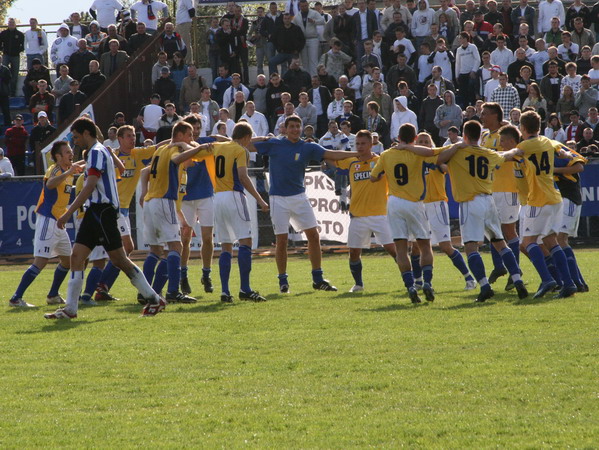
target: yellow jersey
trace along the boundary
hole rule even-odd
[[[134,147],[128,155],[119,151],[115,152],[124,165],[125,169],[117,180],[117,186],[120,204],[120,208],[125,209],[129,208],[139,180],[142,169],[150,163],[152,156],[156,150],[156,146],[151,146],[147,147]]]
[[[216,181],[215,192],[236,191],[243,192],[243,187],[240,182],[237,171],[238,167],[247,167],[248,153],[246,149],[234,141],[229,142],[213,143],[214,152]]]
[[[516,183],[518,190],[518,196],[520,205],[523,206],[527,205],[528,197],[528,184],[524,174],[523,162],[518,161],[514,161],[514,174],[516,179]]]
[[[37,205],[35,212],[41,215],[55,219],[59,219],[67,210],[67,205],[69,204],[73,185],[73,175],[67,176],[55,189],[49,189],[46,184],[49,179],[61,175],[65,172],[57,164],[53,164],[46,172],[43,181],[43,187]]]
[[[493,173],[493,192],[518,192],[518,187],[514,171],[514,162],[510,161],[506,161],[498,168]],[[494,131],[496,132],[484,131],[481,137],[481,147],[487,148],[496,151],[507,151],[512,149],[503,149],[500,144],[500,138],[498,130]]]
[[[554,184],[553,177],[554,162],[556,149],[561,148],[561,144],[551,140],[544,136],[540,136],[527,139],[518,144],[518,148],[525,152],[521,160],[523,172],[528,186],[528,193],[527,204],[536,207],[558,203],[562,201],[562,196]]]
[[[380,157],[374,154],[373,158],[363,161],[357,158],[351,158],[340,160],[336,162],[337,167],[343,171],[347,171],[349,178],[351,190],[350,214],[354,217],[363,217],[384,215],[388,214],[386,209],[388,188],[386,179],[376,183],[371,183],[370,178],[371,170],[375,167],[376,163]]]
[[[492,195],[493,191],[493,171],[505,161],[503,157],[495,151],[485,148],[477,146],[468,146],[458,150],[456,154],[448,161],[449,173],[451,182],[453,197],[458,202],[467,202],[473,200],[477,195],[484,194]]]
[[[75,184],[75,194],[76,196],[80,193],[83,188],[85,180],[85,177],[82,173],[78,178]],[[78,219],[82,219],[85,213],[85,203],[78,209],[76,218]]]
[[[181,165],[184,166],[181,175],[179,186],[178,195],[177,199],[176,204],[177,211],[181,211],[181,207],[183,199],[187,193],[187,182],[188,178],[187,165],[184,163]]]
[[[388,182],[389,194],[407,200],[415,202],[422,201],[425,197],[425,186],[424,179],[425,163],[435,164],[440,149],[433,149],[435,156],[427,157],[423,157],[415,154],[407,150],[402,150],[391,148],[382,153],[371,173],[372,177],[377,177],[380,173],[385,173]]]

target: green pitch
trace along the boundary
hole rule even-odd
[[[50,266],[36,279],[25,299],[42,307],[28,311],[9,309],[7,302],[26,267],[0,268],[0,284],[4,302],[0,318],[0,360],[2,387],[0,406],[0,448],[169,446],[301,448],[396,447],[476,448],[487,447],[597,447],[599,440],[599,316],[597,251],[577,252],[591,292],[564,300],[518,301],[514,293],[504,294],[505,276],[496,283],[497,296],[485,304],[472,304],[476,293],[463,291],[464,282],[445,256],[436,253],[434,281],[438,300],[415,307],[406,298],[397,269],[389,257],[374,255],[364,257],[365,294],[347,294],[352,283],[345,257],[325,257],[325,276],[340,288],[338,294],[312,291],[307,258],[292,258],[289,267],[292,295],[278,296],[275,265],[272,259],[257,259],[252,271],[253,287],[269,297],[268,303],[221,305],[217,295],[202,295],[196,305],[171,305],[156,318],[140,318],[134,291],[122,276],[112,290],[122,301],[80,310],[78,320],[57,323],[44,321],[45,297],[54,267]],[[527,260],[522,266],[530,290],[534,292],[539,280]],[[199,295],[199,264],[194,262],[192,286]],[[232,288],[239,286],[234,262]],[[484,257],[488,270],[491,262],[487,253]],[[215,285],[219,283],[216,263]]]

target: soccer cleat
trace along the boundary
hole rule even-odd
[[[233,303],[234,299],[234,298],[231,294],[223,292],[222,294],[221,292],[221,302],[226,303]]]
[[[79,301],[82,305],[89,306],[98,306],[98,303],[92,299],[90,295],[85,294],[81,296],[80,295]]]
[[[561,298],[567,298],[572,296],[578,291],[576,285],[573,284],[568,286],[564,286],[560,291],[554,298],[558,299]]]
[[[423,286],[423,282],[421,278],[420,280],[415,280],[414,287],[415,287],[417,291],[422,291]]]
[[[65,304],[65,300],[59,294],[59,295],[58,295],[51,297],[48,296],[47,299],[47,304],[50,305]]]
[[[110,294],[107,289],[100,287],[96,290],[96,292],[94,298],[95,301],[118,301],[119,299]]]
[[[475,300],[475,302],[481,303],[493,297],[495,293],[494,292],[490,287],[487,289],[482,289],[481,291]]]
[[[359,285],[357,284],[353,286],[349,291],[351,293],[363,292],[364,290],[364,289],[363,285]]]
[[[521,280],[520,280],[516,282],[515,281],[514,286],[517,292],[518,296],[519,299],[523,299],[527,298],[529,294],[527,290],[523,281]]]
[[[464,289],[465,290],[467,291],[476,289],[477,284],[476,280],[472,279],[473,280],[468,280],[466,281],[466,285]]]
[[[435,300],[434,291],[432,287],[429,283],[424,283],[422,289],[424,294],[427,301],[432,302]]]
[[[536,293],[534,294],[533,299],[535,299],[542,298],[546,293],[551,292],[552,292],[557,285],[557,282],[553,280],[550,281],[545,283],[541,283]]]
[[[284,285],[280,285],[280,293],[284,294],[288,294],[290,293],[290,289],[289,284],[282,284]]]
[[[210,277],[204,277],[204,275],[201,279],[201,283],[204,287],[204,291],[207,293],[212,293],[214,289],[213,288],[212,281]]]
[[[506,269],[504,268],[499,268],[501,269],[494,268],[488,278],[489,284],[492,284],[496,282],[498,278],[504,276],[508,273]]]
[[[158,303],[147,303],[142,310],[142,312],[141,316],[143,317],[154,316],[165,309],[167,304],[167,302],[161,296]]]
[[[138,293],[137,295],[137,299],[138,303],[142,305],[146,305],[148,303],[146,299],[145,299],[141,293]]]
[[[421,303],[421,300],[418,294],[416,287],[412,287],[408,288],[408,294],[410,299],[413,304],[417,304]]]
[[[49,319],[73,319],[77,318],[77,313],[71,313],[66,310],[66,308],[61,308],[56,310],[56,311],[52,313],[48,313],[44,314],[44,318]]]
[[[166,301],[169,303],[187,303],[185,304],[197,303],[197,300],[194,298],[186,295],[180,292],[170,293],[167,292],[166,297]]]
[[[577,284],[577,289],[579,293],[582,293],[589,292],[589,286],[585,283],[584,282],[581,284]]]
[[[505,291],[510,291],[514,289],[515,287],[514,281],[513,281],[511,277],[512,276],[508,277],[507,282],[505,287]]]
[[[329,281],[327,280],[321,280],[323,281],[317,283],[313,283],[313,287],[315,290],[332,291],[336,291],[338,290],[335,286],[331,285]]]
[[[259,292],[255,291],[246,292],[242,291],[239,291],[239,299],[242,300],[252,301],[257,302],[261,302],[266,301],[266,298],[260,295]]]
[[[191,294],[192,291],[187,277],[181,277],[180,285],[181,287],[181,292],[186,295],[189,294]]]
[[[12,298],[9,302],[9,306],[13,307],[30,308],[36,307],[35,305],[27,303],[21,298]]]

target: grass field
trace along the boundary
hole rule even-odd
[[[125,300],[80,311],[78,320],[49,324],[42,314],[53,309],[44,303],[53,268],[43,272],[29,290],[26,301],[42,306],[33,310],[14,310],[5,305],[0,316],[0,365],[2,381],[0,408],[0,448],[157,446],[306,448],[393,447],[595,447],[599,446],[599,320],[597,251],[580,251],[579,260],[592,291],[564,300],[518,301],[516,295],[503,293],[504,277],[496,285],[497,296],[484,304],[473,304],[475,293],[464,293],[462,279],[444,255],[436,254],[434,283],[438,300],[415,307],[408,300],[391,258],[372,254],[364,258],[365,294],[347,294],[352,284],[345,256],[324,258],[325,275],[341,289],[337,294],[312,291],[307,258],[291,258],[289,270],[293,293],[286,297],[277,294],[274,260],[264,258],[254,262],[253,287],[269,297],[266,303],[219,304],[218,295],[202,295],[196,305],[172,305],[155,318],[141,319],[133,288],[121,277],[112,292]],[[6,303],[26,267],[14,266],[0,269],[0,290]],[[527,260],[522,266],[532,292],[538,279]],[[199,291],[198,277],[191,284]],[[238,286],[236,273],[232,286]]]

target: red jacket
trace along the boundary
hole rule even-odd
[[[26,150],[26,145],[29,135],[24,127],[18,127],[14,126],[6,130],[5,137],[5,141],[7,153],[7,156],[20,156],[25,154]]]

